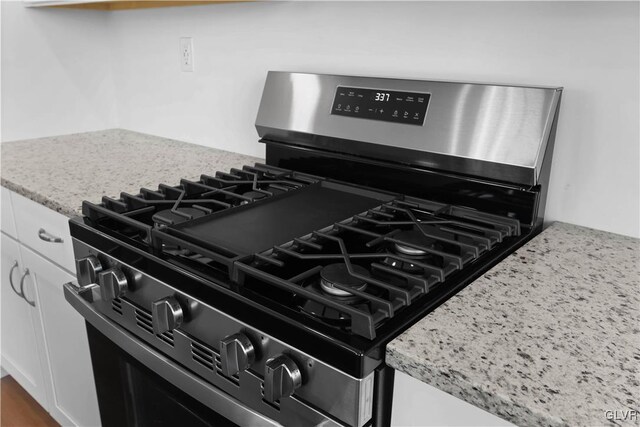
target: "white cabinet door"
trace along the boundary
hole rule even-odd
[[[87,427],[100,425],[100,420],[95,386],[84,319],[65,301],[62,284],[76,279],[73,276],[29,249],[24,248],[22,252],[24,261],[28,265],[37,288],[41,303],[41,311],[50,370],[52,377],[53,390],[49,412],[61,425],[74,425]]]
[[[391,427],[428,426],[468,426],[515,427],[513,424],[488,412],[410,376],[396,370],[394,381]]]
[[[14,238],[17,239],[17,235],[15,222],[13,212],[11,198],[11,191],[4,187],[0,187],[0,192],[1,196],[0,201],[0,213],[1,223],[0,227],[1,231]]]
[[[48,406],[45,380],[46,376],[43,372],[44,360],[42,356],[44,351],[42,331],[38,306],[39,300],[28,275],[26,276],[25,266],[20,255],[20,245],[2,232],[1,237],[1,270],[2,274],[0,299],[1,307],[2,367],[33,397],[46,409]],[[22,289],[29,299],[35,306],[30,305],[21,295],[21,280],[24,286]]]

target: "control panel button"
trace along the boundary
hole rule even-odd
[[[253,344],[247,336],[241,333],[237,333],[224,338],[220,343],[220,352],[222,373],[229,377],[237,374],[241,371],[248,369],[255,360],[255,350]]]
[[[158,335],[178,328],[183,323],[183,310],[176,298],[172,297],[167,297],[152,303],[152,322],[154,333]]]
[[[103,300],[108,301],[118,298],[125,294],[128,289],[128,282],[123,272],[117,268],[111,268],[98,274],[98,280]]]
[[[302,375],[300,370],[294,361],[289,357],[285,355],[280,355],[268,360],[265,365],[264,386],[264,397],[266,401],[273,403],[285,397],[291,396],[298,387],[302,386]]]
[[[86,286],[97,283],[97,274],[102,271],[102,266],[100,262],[97,257],[93,255],[90,255],[84,258],[76,260],[76,267],[77,279],[80,286]]]

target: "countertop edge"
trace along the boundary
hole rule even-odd
[[[70,210],[69,207],[61,204],[52,199],[45,196],[37,192],[15,183],[5,178],[0,178],[0,186],[1,186],[39,204],[44,206],[67,217],[71,218],[76,216],[81,215],[81,206],[78,206],[78,210]]]

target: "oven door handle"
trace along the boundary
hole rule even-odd
[[[64,291],[65,299],[93,326],[127,353],[162,377],[217,413],[239,425],[248,426],[278,426],[279,424],[263,415],[248,408],[232,397],[181,367],[171,360],[143,343],[134,336],[118,325],[111,321],[105,316],[95,310],[90,303],[81,294],[81,288],[71,282],[64,284]]]

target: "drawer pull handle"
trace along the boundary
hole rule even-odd
[[[11,268],[9,272],[9,282],[12,289],[16,294],[22,298],[24,298],[22,294],[16,289],[14,284],[13,281],[13,274],[14,270],[18,267],[18,261],[16,260]]]
[[[24,289],[25,281],[26,277],[30,275],[30,272],[28,268],[26,268],[24,273],[20,281],[20,293],[25,301],[29,304],[34,307],[36,306],[35,301],[30,301],[26,296],[24,293]]]
[[[52,243],[62,243],[63,239],[59,237],[54,236],[48,233],[45,229],[41,228],[40,228],[38,232],[38,236],[41,240]]]

